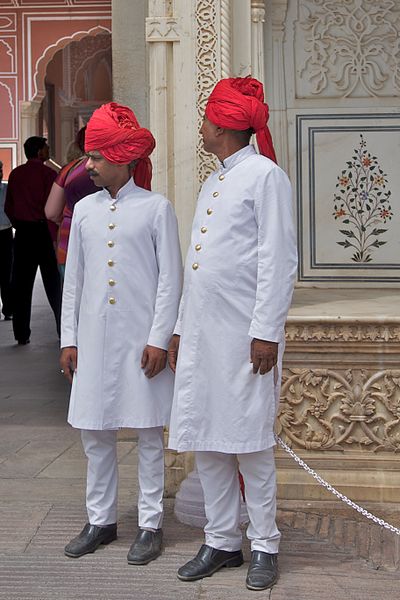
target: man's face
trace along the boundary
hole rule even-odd
[[[218,144],[218,139],[217,132],[220,128],[216,125],[209,121],[207,117],[204,117],[202,125],[200,129],[200,134],[202,135],[203,141],[204,150],[207,152],[215,153],[216,147],[217,142]]]
[[[91,151],[86,153],[87,158],[86,169],[94,184],[99,187],[107,187],[114,184],[120,173],[122,165],[114,164],[105,159],[99,151]]]
[[[39,150],[38,154],[38,158],[44,162],[46,162],[49,158],[49,147],[47,143],[45,143],[45,145]]]

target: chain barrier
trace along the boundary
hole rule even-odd
[[[295,461],[321,485],[330,492],[345,503],[368,519],[390,531],[395,534],[400,536],[400,529],[388,523],[382,519],[372,514],[362,507],[354,502],[336,489],[326,481],[315,471],[304,462],[280,437],[275,434],[276,441]]]

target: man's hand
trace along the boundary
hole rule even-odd
[[[168,363],[172,371],[175,373],[180,341],[180,336],[176,334],[174,334],[171,339],[168,349]]]
[[[77,368],[77,347],[66,347],[61,350],[60,361],[61,373],[67,378],[70,383],[72,383],[73,375]]]
[[[155,376],[159,373],[165,368],[167,360],[167,351],[163,349],[148,345],[144,349],[141,362],[141,366],[144,370],[145,374],[149,379]]]
[[[253,365],[253,374],[259,373],[263,375],[270,371],[277,363],[278,351],[278,343],[266,341],[254,338],[251,343],[251,350],[250,361]]]

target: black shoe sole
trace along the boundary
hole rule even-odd
[[[277,582],[278,581],[278,577],[277,577],[267,585],[262,587],[252,586],[246,582],[246,585],[247,589],[254,591],[261,591],[272,588]]]
[[[93,553],[102,545],[107,545],[111,543],[117,539],[117,534],[114,535],[116,536],[114,536],[109,539],[102,541],[93,548],[89,550],[87,550],[78,554],[69,552],[66,550],[64,550],[64,555],[70,558],[79,558],[87,554],[89,554]]]
[[[141,560],[130,560],[128,557],[127,561],[129,565],[133,565],[137,566],[146,565],[152,561],[158,558],[162,553],[161,549],[160,552],[159,552],[156,554],[147,559]]]
[[[226,562],[217,566],[213,569],[204,574],[200,575],[192,576],[184,576],[177,574],[178,579],[182,581],[189,582],[194,581],[208,577],[212,576],[216,572],[220,569],[225,567],[228,568],[234,568],[242,566],[244,561],[242,557],[236,557],[227,560]]]

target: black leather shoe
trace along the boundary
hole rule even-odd
[[[241,550],[232,552],[215,549],[207,545],[202,545],[196,557],[187,563],[178,570],[178,578],[183,581],[194,581],[205,577],[209,577],[222,567],[240,567],[243,563],[243,556]]]
[[[162,529],[157,529],[155,532],[142,529],[140,528],[135,540],[131,546],[127,556],[128,564],[133,565],[144,565],[154,560],[161,554],[162,540]]]
[[[272,587],[276,582],[278,578],[278,554],[271,554],[260,551],[252,551],[251,556],[250,567],[249,565],[246,581],[246,585],[249,590],[264,590]]]
[[[86,554],[94,552],[99,546],[108,544],[117,539],[117,524],[113,524],[102,526],[98,526],[87,523],[78,536],[71,540],[64,550],[65,555],[72,558],[78,558]]]
[[[20,345],[26,345],[30,343],[30,339],[19,339],[18,341],[17,339],[17,344]]]

